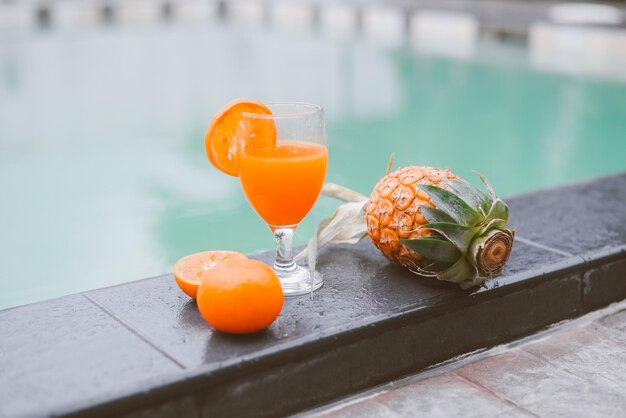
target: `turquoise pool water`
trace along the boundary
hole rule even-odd
[[[165,273],[181,255],[208,249],[231,249],[254,253],[274,246],[267,228],[247,205],[237,180],[215,171],[204,158],[203,134],[213,113],[231,98],[246,96],[265,101],[307,101],[321,104],[327,111],[330,152],[328,179],[367,193],[385,170],[389,153],[396,152],[396,164],[448,166],[464,177],[474,168],[488,176],[502,196],[626,170],[626,83],[611,79],[564,76],[532,69],[524,44],[481,44],[474,58],[461,60],[420,54],[409,49],[380,47],[363,41],[339,42],[321,37],[291,36],[264,30],[245,33],[229,27],[161,27],[138,29],[112,28],[80,32],[54,31],[0,37],[0,309],[21,304]],[[333,211],[335,203],[323,197],[298,230],[298,243],[306,242],[316,223]]]

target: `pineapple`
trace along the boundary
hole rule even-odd
[[[426,167],[409,166],[384,176],[375,187],[365,207],[367,232],[374,245],[390,260],[396,262],[418,274],[458,283],[464,288],[480,284],[487,278],[499,274],[509,257],[515,232],[505,228],[508,218],[508,206],[496,196],[486,179],[480,177],[489,190],[487,194],[458,177],[448,170]]]
[[[323,193],[348,202],[338,208],[334,216],[322,222],[315,237],[309,244],[309,263],[314,262],[318,247],[328,242],[355,242],[367,234],[376,247],[390,260],[398,263],[419,275],[457,283],[464,289],[482,284],[486,278],[500,274],[509,257],[514,239],[514,231],[506,228],[508,217],[508,206],[494,194],[493,189],[484,177],[477,173],[487,188],[487,193],[458,177],[448,170],[429,167],[409,166],[388,174],[378,182],[369,198],[340,186],[329,184],[324,187]]]

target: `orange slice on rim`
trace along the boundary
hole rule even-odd
[[[181,290],[189,296],[195,298],[203,276],[207,272],[223,261],[234,259],[248,259],[245,255],[241,253],[233,251],[207,251],[188,255],[178,260],[173,267],[174,276],[177,283]]]
[[[205,135],[205,148],[208,159],[216,168],[225,173],[234,176],[238,176],[237,149],[238,149],[236,141],[243,113],[271,115],[270,109],[262,103],[248,99],[238,99],[229,103],[214,115]],[[244,132],[247,136],[246,141],[254,142],[256,146],[274,146],[276,139],[276,128],[272,119],[259,119],[245,125]]]

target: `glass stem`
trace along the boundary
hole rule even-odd
[[[284,227],[282,228],[278,228],[273,230],[274,237],[276,242],[276,256],[274,266],[274,270],[285,271],[292,271],[296,269],[296,264],[294,260],[293,253],[292,243],[295,230],[294,228]]]

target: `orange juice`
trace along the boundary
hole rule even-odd
[[[272,226],[278,226],[297,225],[306,215],[310,210],[319,196],[325,177],[328,159],[328,152],[326,147],[318,144],[291,140],[278,140],[274,148],[242,150],[239,155],[239,177],[245,194],[249,202],[262,219]]]

